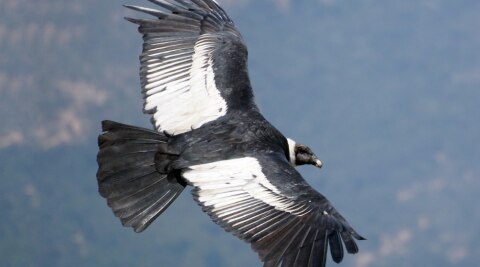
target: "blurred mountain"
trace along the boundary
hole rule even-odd
[[[480,104],[480,18],[480,2],[469,0],[343,1],[337,0],[297,1],[282,0],[250,1],[219,0],[235,21],[249,46],[249,67],[258,105],[269,120],[288,136],[313,148],[326,164],[321,171],[306,167],[300,169],[311,184],[330,199],[358,231],[369,239],[360,243],[360,254],[353,256],[349,255],[340,266],[477,266],[480,258],[478,193],[480,189]],[[140,114],[142,104],[137,73],[141,40],[134,25],[123,20],[123,16],[138,16],[120,5],[125,4],[149,5],[148,1],[45,0],[41,1],[5,0],[0,3],[0,185],[0,266],[259,266],[259,261],[248,245],[227,234],[208,219],[186,192],[144,233],[139,234],[122,227],[96,191],[96,141],[101,119],[111,119],[150,128],[148,116]]]

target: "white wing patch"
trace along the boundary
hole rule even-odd
[[[212,121],[226,114],[227,110],[227,105],[216,86],[211,52],[215,49],[217,39],[212,35],[206,34],[199,37],[191,38],[164,38],[153,40],[155,44],[142,54],[143,85],[145,102],[145,111],[153,114],[155,128],[160,131],[166,131],[171,134],[180,134],[199,127],[207,122]]]
[[[191,77],[190,81],[193,104],[193,112],[191,115],[193,129],[199,127],[205,123],[216,119],[226,114],[227,110],[227,105],[224,99],[221,97],[220,92],[216,87],[213,66],[212,55],[213,49],[216,45],[215,41],[218,40],[214,35],[207,35],[207,34],[200,37],[195,46],[195,53],[193,58],[193,62],[191,70]]]
[[[186,180],[198,189],[198,201],[207,207],[211,208],[213,213],[217,213],[221,217],[225,217],[231,213],[240,212],[255,205],[265,204],[278,210],[300,216],[309,212],[309,208],[282,195],[280,190],[269,181],[265,176],[258,160],[252,157],[233,159],[192,166],[188,170],[184,171],[183,176]],[[237,220],[234,216],[231,220]]]

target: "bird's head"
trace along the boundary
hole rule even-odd
[[[298,144],[294,141],[291,139],[287,138],[289,149],[290,162],[294,166],[302,165],[306,164],[310,164],[320,168],[322,167],[322,163],[309,147],[305,145],[299,144]]]

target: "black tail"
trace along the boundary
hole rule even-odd
[[[122,225],[132,227],[137,232],[141,232],[149,226],[151,222],[159,216],[181,193],[185,186],[174,171],[168,171],[168,164],[179,156],[167,151],[167,145],[168,137],[161,133],[154,131],[110,121],[102,121],[102,127],[103,133],[98,137],[99,152],[97,156],[98,167],[97,178],[100,194],[104,197],[116,216],[120,218]]]

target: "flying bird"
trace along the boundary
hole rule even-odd
[[[137,233],[145,230],[188,186],[192,188],[193,197],[214,222],[241,239],[249,243],[265,266],[325,266],[328,247],[333,261],[342,262],[345,247],[348,253],[358,253],[356,240],[363,240],[326,198],[311,187],[296,170],[295,166],[308,164],[321,167],[322,163],[310,148],[287,138],[264,118],[255,103],[247,69],[247,49],[241,35],[225,11],[213,0],[148,0],[159,7],[125,6],[131,9],[148,14],[148,18],[125,18],[139,26],[144,42],[140,60],[140,76],[144,105],[144,113],[149,114],[155,129],[151,130],[110,121],[102,121],[102,132],[98,139],[99,146],[97,179],[100,193],[124,226],[132,227]]]

